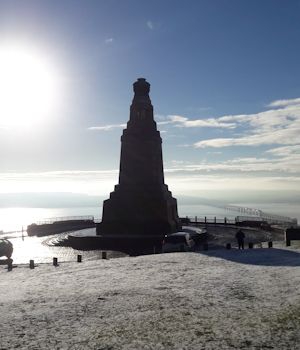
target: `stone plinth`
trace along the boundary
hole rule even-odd
[[[150,85],[145,79],[141,78],[134,83],[134,97],[130,109],[130,118],[121,138],[121,156],[120,163],[119,184],[115,186],[115,190],[110,194],[110,198],[104,201],[103,208],[102,222],[98,225],[97,234],[106,235],[161,235],[178,231],[180,224],[177,209],[177,200],[172,195],[164,181],[162,154],[162,140],[153,117],[153,107],[149,97]]]

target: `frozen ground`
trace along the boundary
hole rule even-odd
[[[0,321],[0,349],[95,349],[99,350],[136,349],[186,349],[190,350],[211,349],[300,349],[300,248],[283,248],[279,246],[273,249],[237,250],[213,250],[203,253],[174,253],[107,260],[85,261],[81,263],[64,263],[57,267],[45,264],[31,270],[26,266],[19,266],[10,272],[0,265]]]

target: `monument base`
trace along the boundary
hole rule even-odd
[[[86,236],[68,235],[68,242],[72,248],[80,250],[98,250],[96,249],[119,251],[127,254],[132,256],[137,255],[161,253],[162,249],[163,236],[150,236],[144,237],[133,235],[124,235],[90,236]]]
[[[179,231],[181,227],[177,212],[177,201],[172,196],[166,185],[159,185],[146,188],[141,186],[141,188],[117,185],[114,192],[110,193],[110,198],[103,203],[103,218],[101,223],[97,225],[97,235],[109,235],[120,236],[125,235],[128,237],[134,235],[142,237],[153,236],[161,236]]]

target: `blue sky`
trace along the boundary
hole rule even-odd
[[[151,84],[151,99],[154,106],[156,120],[163,139],[163,150],[166,181],[174,194],[209,195],[209,191],[218,191],[221,195],[227,191],[249,192],[266,190],[271,191],[298,191],[300,179],[300,82],[300,1],[254,0],[145,1],[141,0],[57,1],[0,1],[0,49],[10,42],[35,51],[41,60],[47,60],[58,78],[58,92],[57,105],[42,122],[27,121],[26,111],[20,111],[19,123],[10,126],[4,110],[0,119],[0,192],[77,192],[98,195],[108,194],[117,182],[122,128],[129,118],[129,108],[132,98],[132,83],[139,77],[145,77]],[[13,103],[19,104],[17,95]]]

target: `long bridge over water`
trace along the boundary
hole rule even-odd
[[[255,220],[255,218],[259,218],[260,220],[268,222],[269,224],[290,225],[297,225],[297,219],[286,216],[284,216],[276,214],[267,213],[259,209],[232,205],[228,205],[224,208],[229,211],[233,211],[238,212],[241,216],[246,216],[250,219]]]

